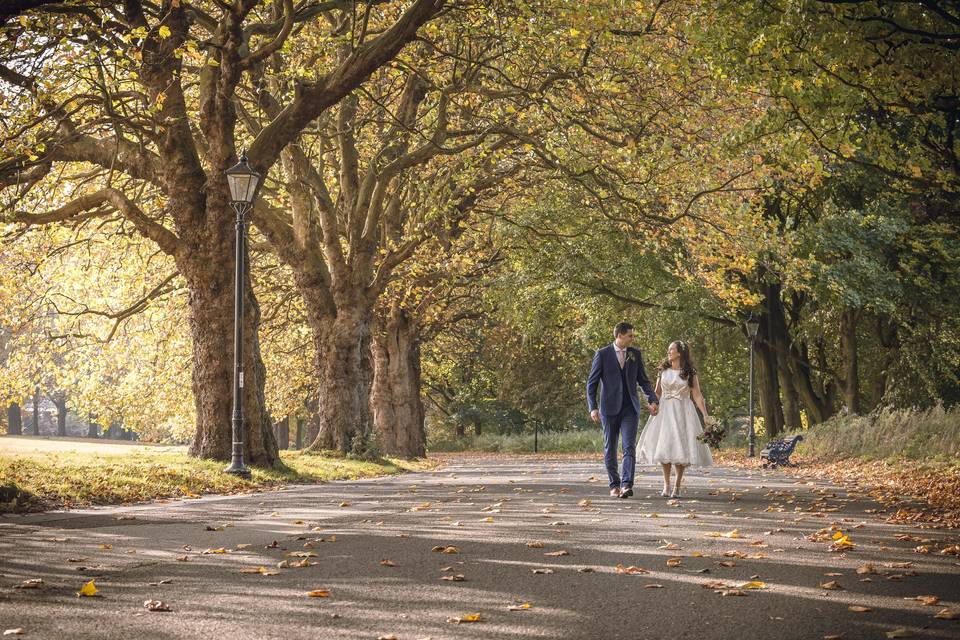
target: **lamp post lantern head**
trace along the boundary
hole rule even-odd
[[[225,171],[227,178],[231,194],[231,200],[235,203],[242,203],[249,204],[253,202],[261,176],[250,167],[247,161],[247,157],[245,151],[241,154],[238,164]]]
[[[746,328],[748,336],[752,339],[755,338],[758,332],[760,322],[751,316],[745,323]]]

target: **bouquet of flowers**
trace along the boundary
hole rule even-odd
[[[703,432],[698,436],[698,440],[706,444],[713,449],[719,449],[720,443],[724,438],[726,431],[725,427],[712,415],[705,419],[705,424]]]

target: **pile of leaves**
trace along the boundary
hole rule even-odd
[[[854,487],[872,497],[882,505],[881,510],[888,515],[888,521],[914,524],[928,528],[960,529],[960,466],[957,462],[919,461],[900,458],[881,460],[865,460],[854,458],[838,461],[825,461],[795,455],[792,459],[800,464],[782,472],[809,478],[826,479],[837,484]],[[747,458],[743,451],[727,450],[718,455],[718,461],[746,468],[759,468],[759,458]]]

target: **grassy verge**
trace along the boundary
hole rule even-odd
[[[285,466],[280,468],[252,468],[252,479],[246,480],[224,473],[224,462],[193,459],[180,447],[131,447],[129,451],[97,452],[95,443],[82,447],[47,448],[29,452],[8,450],[9,438],[1,438],[0,443],[0,511],[31,511],[108,504],[125,504],[164,498],[194,497],[206,493],[242,493],[274,488],[287,484],[361,478],[433,468],[435,463],[426,460],[410,461],[388,459],[381,462],[368,462],[289,451],[280,454]]]

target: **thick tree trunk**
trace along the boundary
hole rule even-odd
[[[841,315],[841,325],[840,329],[841,349],[843,360],[844,382],[844,399],[848,412],[852,414],[857,414],[861,413],[857,339],[857,328],[859,320],[859,312],[854,309],[845,309]]]
[[[189,285],[190,323],[193,341],[193,391],[197,418],[196,433],[189,454],[203,458],[230,461],[232,446],[232,418],[234,319],[234,252],[233,225],[217,233],[218,243],[211,237],[207,246],[210,256],[194,255],[188,264],[179,265]],[[270,466],[280,463],[277,444],[266,408],[264,394],[265,368],[260,354],[258,332],[260,316],[259,306],[251,288],[248,268],[245,279],[242,401],[244,418],[244,457],[247,464]]]
[[[425,456],[425,411],[421,396],[419,333],[416,322],[400,305],[394,304],[387,313],[381,314],[375,328],[373,340],[374,377],[371,404],[375,429],[384,452],[389,455],[410,458]]]
[[[278,448],[281,450],[285,450],[289,448],[290,438],[290,415],[275,423],[275,432]]]
[[[37,436],[41,435],[40,428],[40,411],[39,407],[40,397],[40,392],[39,387],[36,387],[33,399],[33,416],[32,435]]]
[[[61,437],[67,436],[66,426],[67,410],[67,406],[66,399],[58,398],[53,400],[53,401],[57,408],[57,435]]]
[[[765,288],[765,304],[767,311],[767,316],[765,320],[765,328],[767,332],[768,343],[775,355],[777,380],[780,392],[785,429],[796,429],[801,425],[799,401],[797,391],[791,369],[791,342],[779,284],[767,284]]]
[[[322,396],[319,400],[317,414],[320,432],[309,448],[316,450],[332,450],[346,453],[350,451],[354,436],[359,433],[368,434],[373,426],[369,403],[371,374],[369,353],[364,354],[364,344],[369,344],[371,313],[362,307],[347,311],[342,309],[333,322],[326,326],[314,327],[316,379]]]
[[[96,438],[100,437],[101,427],[93,421],[89,421],[88,426],[87,437],[92,438]]]
[[[8,435],[22,435],[23,431],[22,413],[18,403],[14,402],[8,406],[7,415],[7,431]]]

